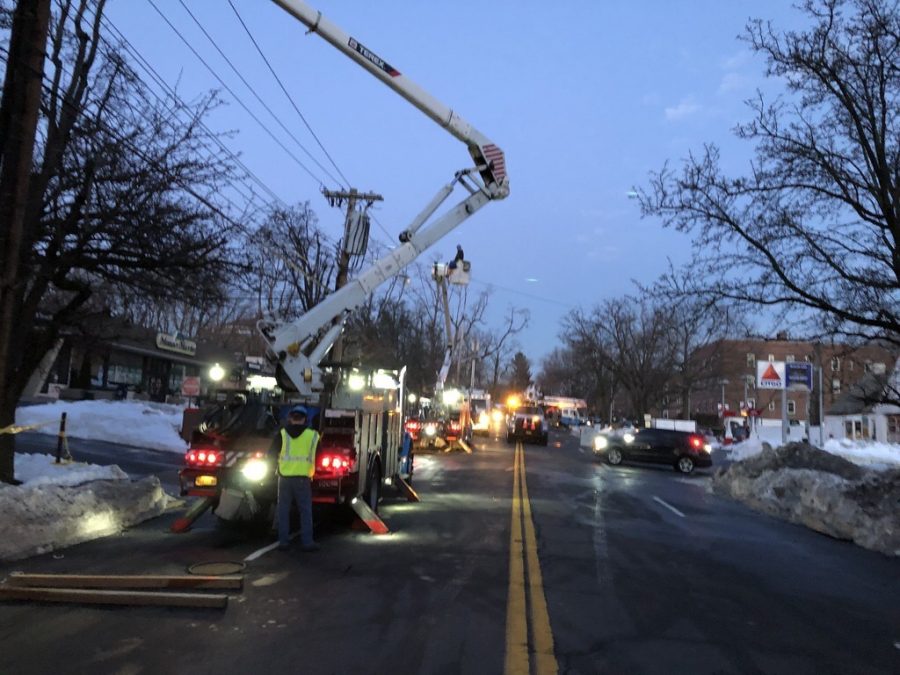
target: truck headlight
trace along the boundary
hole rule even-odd
[[[266,478],[269,471],[268,463],[264,460],[255,458],[247,461],[241,469],[242,475],[248,480],[252,482],[259,482]]]
[[[602,436],[597,436],[594,438],[593,445],[595,450],[602,450],[606,448],[609,444],[607,438]]]

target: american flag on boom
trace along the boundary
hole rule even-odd
[[[506,177],[505,157],[503,152],[500,148],[493,144],[488,144],[482,147],[483,154],[486,160],[492,167],[492,172],[495,178],[498,183],[502,182]]]

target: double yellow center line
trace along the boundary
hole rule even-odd
[[[537,549],[536,538],[526,480],[523,444],[518,442],[515,449],[510,545],[509,580],[507,608],[505,674],[510,675],[520,675],[526,673],[541,675],[556,674],[558,670]]]

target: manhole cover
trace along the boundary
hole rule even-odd
[[[246,563],[240,562],[224,561],[226,562],[202,562],[191,565],[186,569],[190,574],[206,576],[222,576],[238,574],[244,571]]]

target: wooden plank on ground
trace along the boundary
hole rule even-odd
[[[0,600],[18,600],[44,602],[141,606],[157,606],[207,608],[216,608],[221,609],[227,606],[228,596],[218,594],[105,590],[65,589],[20,587],[0,586]]]
[[[227,576],[173,575],[88,575],[66,574],[36,574],[13,572],[8,576],[7,585],[19,587],[29,587],[115,589],[195,589],[242,590],[243,577],[238,575]]]

